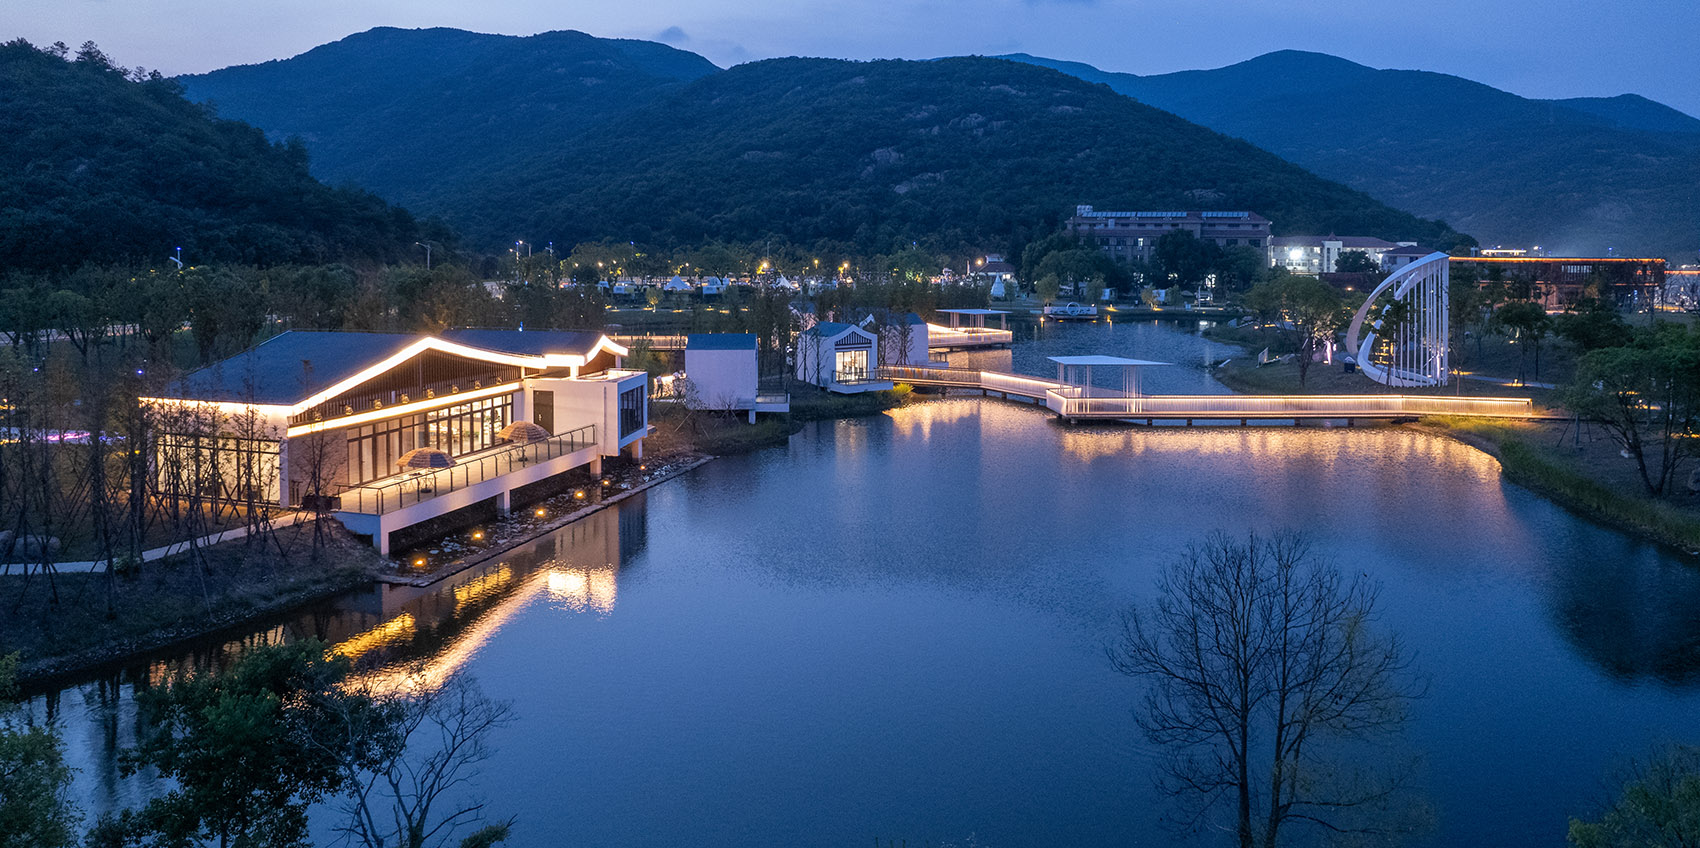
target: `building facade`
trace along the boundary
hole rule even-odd
[[[155,422],[155,469],[162,479],[194,480],[213,497],[247,496],[288,507],[328,508],[355,532],[367,535],[387,554],[390,532],[482,500],[496,498],[504,510],[511,489],[588,464],[599,474],[602,457],[639,456],[648,431],[647,374],[619,367],[626,350],[599,332],[452,330],[439,335],[289,331],[243,353],[188,374],[162,397],[144,398]],[[438,471],[402,467],[402,461],[420,448],[444,454]],[[522,420],[537,425],[546,436],[515,443],[506,427]]]
[[[1186,232],[1201,240],[1213,243],[1219,248],[1250,247],[1269,255],[1272,222],[1268,219],[1249,211],[1142,211],[1124,212],[1098,211],[1089,205],[1080,205],[1066,223],[1067,230],[1084,243],[1096,246],[1118,261],[1131,262],[1149,262],[1160,237],[1173,232]]]
[[[1312,275],[1337,272],[1340,255],[1346,251],[1357,251],[1365,254],[1377,269],[1388,270],[1387,255],[1402,248],[1414,248],[1415,242],[1391,242],[1375,237],[1330,235],[1326,236],[1286,236],[1273,239],[1272,254],[1274,267],[1281,267],[1293,273]],[[1406,264],[1427,255],[1429,251],[1417,251],[1413,257],[1399,264]]]

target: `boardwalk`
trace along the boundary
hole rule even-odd
[[[1227,422],[1378,419],[1399,420],[1438,415],[1523,419],[1536,418],[1531,400],[1519,398],[1453,397],[1418,395],[1183,395],[1089,396],[1087,388],[1041,378],[974,369],[918,367],[887,367],[879,370],[884,378],[913,385],[976,389],[1009,397],[1020,397],[1040,403],[1062,418],[1073,420],[1091,419],[1204,422]]]

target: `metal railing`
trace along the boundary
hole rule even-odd
[[[1171,395],[1109,398],[1071,397],[1052,391],[1052,408],[1065,417],[1189,418],[1212,419],[1259,418],[1396,418],[1432,415],[1454,415],[1475,417],[1524,418],[1533,414],[1532,400],[1515,398],[1476,398],[1394,395],[1317,395],[1293,396],[1235,395]]]
[[[340,494],[339,511],[372,515],[381,515],[428,500],[439,495],[470,487],[532,465],[579,451],[596,444],[596,425],[590,424],[542,441],[519,445],[506,445],[458,458],[456,464],[447,468],[414,471],[344,490]]]
[[[880,376],[895,382],[979,389],[1041,400],[1063,417],[1236,419],[1241,418],[1383,418],[1453,415],[1476,417],[1521,418],[1533,416],[1533,402],[1519,398],[1479,398],[1397,395],[1165,395],[1125,397],[1084,397],[1089,389],[1034,377],[973,369],[906,366],[886,366],[879,369]]]

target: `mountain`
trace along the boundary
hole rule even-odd
[[[1624,94],[1613,97],[1583,97],[1547,101],[1595,116],[1618,128],[1656,132],[1681,133],[1700,133],[1700,120],[1671,107],[1634,94]]]
[[[257,128],[217,118],[182,97],[178,83],[164,78],[131,79],[89,43],[72,58],[18,40],[0,46],[0,269],[52,269],[89,262],[162,261],[178,245],[192,262],[225,261],[261,264],[392,258],[420,238],[414,218],[369,193],[329,188],[310,177],[300,145],[273,145]]]
[[[276,140],[298,135],[311,151],[314,174],[333,183],[352,182],[407,206],[436,197],[440,183],[463,180],[505,163],[507,154],[552,146],[680,84],[720,70],[701,56],[652,42],[598,38],[575,31],[548,32],[528,37],[489,35],[444,28],[409,30],[383,27],[356,34],[289,59],[229,68],[181,78],[190,99],[213,103],[221,114],[261,126]]]
[[[1248,208],[1272,217],[1281,231],[1336,230],[1448,244],[1459,236],[1442,225],[1417,219],[1254,148],[1064,74],[1019,63],[980,58],[928,62],[789,59],[752,63],[721,72],[702,58],[653,43],[611,41],[571,32],[519,38],[440,30],[379,29],[350,37],[288,60],[223,70],[185,81],[189,92],[278,136],[300,135],[322,176],[353,181],[424,213],[441,214],[481,245],[608,238],[666,243],[775,237],[872,253],[920,242],[940,248],[1008,248],[1054,226],[1072,206]]]
[[[1421,71],[1378,70],[1325,54],[1282,51],[1218,69],[1145,76],[1105,72],[1091,66],[1018,54],[1006,58],[1061,70],[1251,143],[1418,215],[1440,218],[1486,243],[1535,244],[1570,253],[1620,252],[1692,257],[1700,237],[1700,121],[1638,96],[1550,101],[1527,99],[1458,77]]]

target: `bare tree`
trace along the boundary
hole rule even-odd
[[[1390,741],[1421,687],[1410,674],[1409,659],[1397,638],[1373,631],[1376,592],[1364,579],[1345,579],[1338,569],[1316,558],[1305,539],[1291,533],[1238,540],[1219,534],[1190,549],[1160,576],[1158,597],[1148,608],[1131,610],[1108,654],[1117,669],[1149,684],[1137,721],[1151,742],[1165,750],[1165,768],[1158,787],[1181,805],[1177,822],[1188,828],[1233,831],[1241,848],[1274,848],[1291,825],[1309,826],[1331,834],[1395,834],[1415,828],[1417,809],[1406,805],[1405,785],[1415,763],[1388,753],[1345,750]],[[1402,760],[1377,767],[1375,760]]]
[[[400,694],[376,696],[393,711],[395,743],[374,763],[355,768],[345,806],[350,819],[339,829],[353,844],[368,848],[434,848],[447,844],[458,833],[474,827],[476,831],[459,844],[491,845],[504,839],[513,820],[487,824],[484,801],[469,794],[483,763],[493,753],[488,736],[513,721],[513,710],[509,704],[488,698],[471,679],[460,675],[440,684],[428,684],[423,673],[412,675]]]

